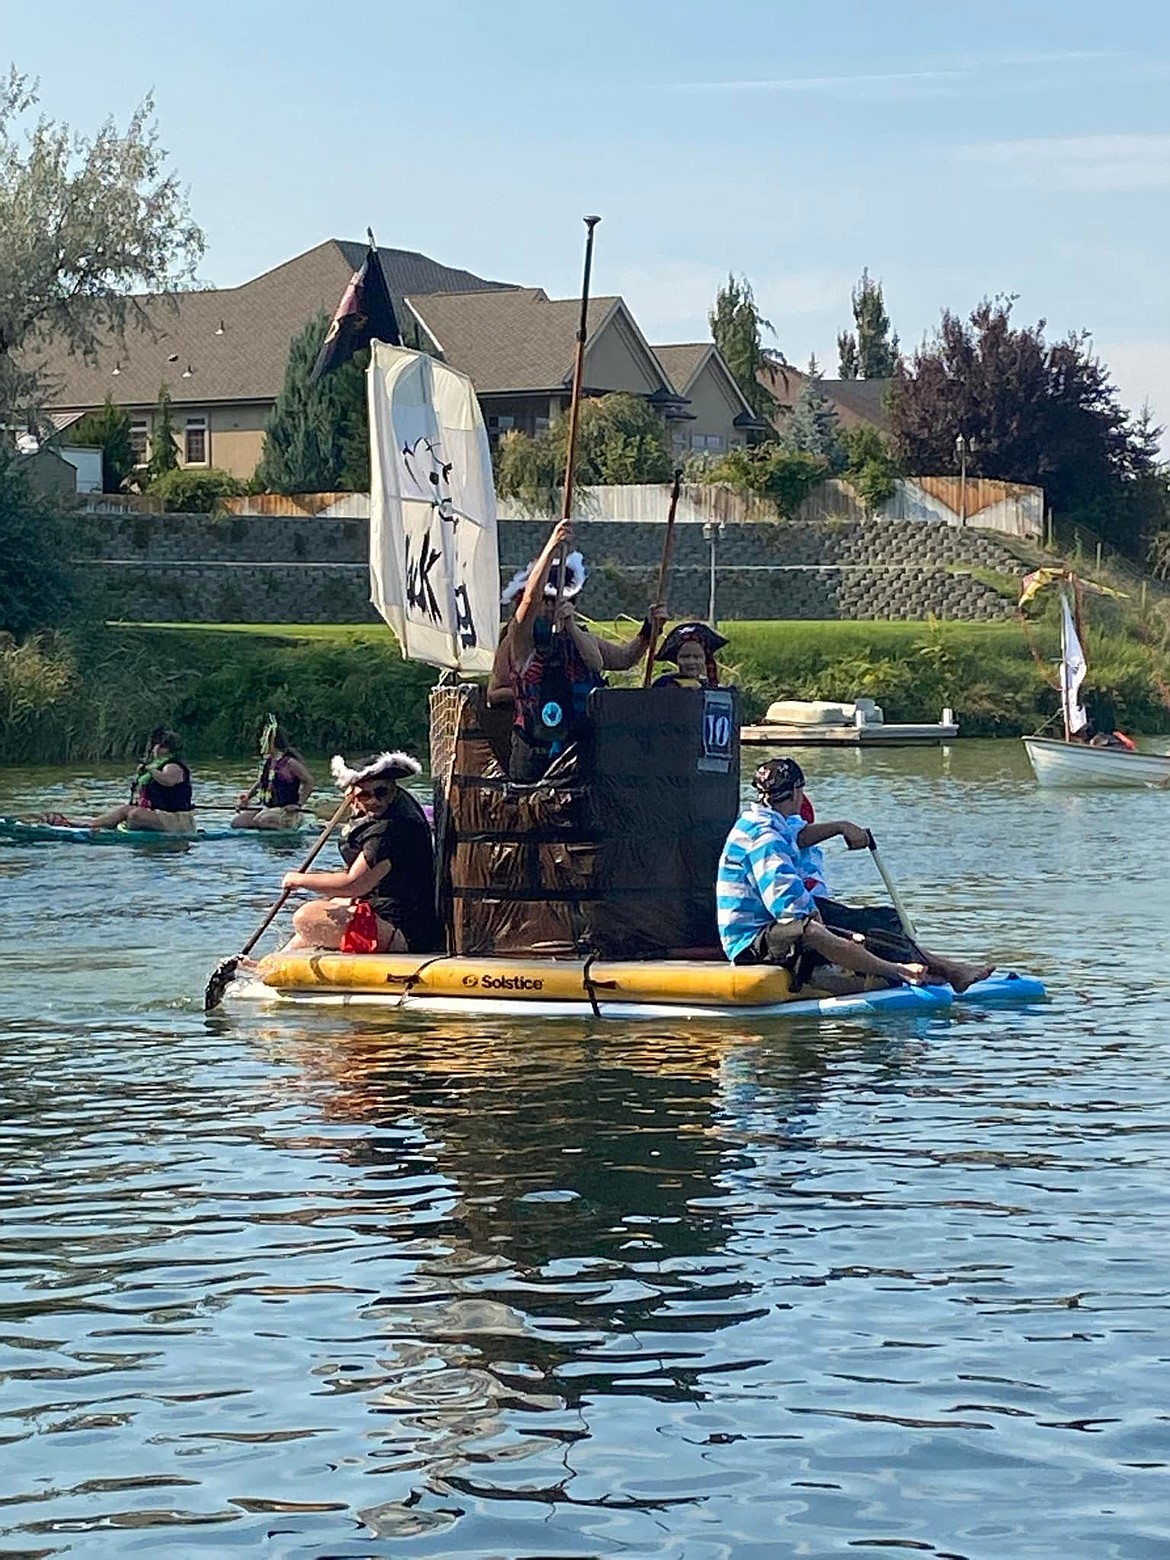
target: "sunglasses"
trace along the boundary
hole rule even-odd
[[[362,787],[357,790],[357,798],[362,799],[379,801],[385,799],[392,794],[392,788],[389,784],[369,787]]]

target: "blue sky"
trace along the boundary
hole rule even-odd
[[[151,89],[162,134],[209,241],[202,276],[231,286],[330,236],[358,238],[372,224],[381,242],[423,251],[486,276],[545,287],[554,297],[577,291],[584,212],[599,211],[595,290],[623,293],[652,342],[703,339],[714,289],[729,269],[748,276],[786,357],[802,365],[811,351],[834,373],[836,331],[849,322],[849,290],[864,265],[880,279],[904,348],[918,343],[946,305],[965,312],[986,294],[1019,293],[1018,320],[1048,319],[1051,334],[1087,327],[1131,406],[1149,396],[1161,420],[1170,422],[1170,293],[1165,278],[1170,232],[1170,19],[1151,3],[844,3],[824,7],[784,0],[598,0],[579,10],[540,0],[437,0],[429,6],[354,0],[331,7],[294,0],[209,0],[188,9],[121,0],[104,7],[59,0],[48,11],[0,0],[0,55],[40,78],[43,111],[89,131],[109,113],[121,121]]]

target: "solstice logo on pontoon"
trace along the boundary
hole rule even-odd
[[[462,976],[462,985],[467,988],[481,987],[486,990],[515,991],[543,991],[544,980],[522,975],[506,975],[494,976],[487,973],[481,977],[471,974]]]

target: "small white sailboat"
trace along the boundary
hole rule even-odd
[[[1145,754],[1124,747],[1094,745],[1083,737],[1090,723],[1079,696],[1087,673],[1087,665],[1068,588],[1061,587],[1061,648],[1060,681],[1064,738],[1027,737],[1022,738],[1038,784],[1050,787],[1170,787],[1170,755]]]

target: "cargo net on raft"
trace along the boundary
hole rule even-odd
[[[431,694],[431,762],[434,781],[438,897],[450,951],[463,955],[654,958],[712,953],[717,949],[714,888],[719,853],[739,806],[739,716],[736,690],[596,689],[590,694],[584,727],[536,785],[514,784],[506,774],[513,713],[488,707],[480,685],[437,686]]]

